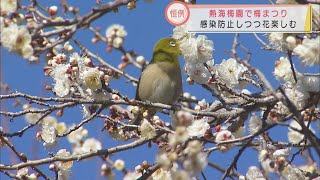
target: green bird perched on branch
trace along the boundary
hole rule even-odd
[[[147,101],[154,103],[161,103],[171,105],[176,102],[178,98],[182,93],[182,83],[181,72],[180,68],[179,61],[180,50],[178,40],[171,38],[161,38],[156,44],[153,51],[153,55],[152,59],[150,63],[145,69],[142,73],[138,85],[136,93],[136,100]],[[141,108],[139,115],[133,120],[133,124],[139,124],[143,118],[142,113],[146,110],[148,110],[148,115],[150,116],[155,114],[157,110],[154,108]]]

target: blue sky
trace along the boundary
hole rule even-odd
[[[150,3],[138,2],[136,10],[128,11],[126,7],[120,8],[117,14],[111,13],[104,16],[92,25],[101,27],[103,34],[107,27],[115,23],[123,25],[128,33],[124,45],[127,50],[134,50],[139,54],[143,55],[147,59],[151,59],[153,46],[161,37],[171,37],[173,26],[166,22],[164,15],[164,11],[170,0],[163,0]],[[43,90],[45,84],[51,82],[51,79],[43,75],[44,57],[39,64],[30,64],[16,55],[8,52],[1,47],[1,77],[3,81],[9,85],[12,90],[16,90],[27,94],[45,96],[54,96],[51,92]],[[248,48],[252,54],[252,65],[259,68],[276,88],[280,84],[274,78],[272,74],[274,63],[281,56],[286,55],[261,49],[261,44],[257,42],[252,34],[240,34],[239,42]],[[36,159],[46,157],[48,152],[40,142],[35,141],[36,127],[30,131],[27,131],[21,138],[15,137],[11,139],[19,151],[25,152],[30,159]],[[146,145],[129,151],[121,153],[111,157],[114,160],[121,158],[126,161],[128,169],[134,169],[134,166],[145,160],[153,164],[157,150],[154,148],[148,148]],[[121,60],[121,54],[116,51],[109,53],[105,51],[106,45],[102,43],[91,45],[92,32],[80,30],[75,36],[81,43],[87,46],[89,50],[97,54],[106,60],[111,64],[117,66]],[[71,179],[97,179],[101,178],[99,172],[102,161],[98,158],[93,158],[79,163],[75,162],[72,172]],[[228,52],[231,48],[234,34],[206,34],[209,39],[213,41],[215,50],[213,56],[216,63],[220,63],[223,59],[227,59],[231,56]],[[98,139],[102,142],[103,148],[111,147],[117,144],[122,144],[126,142],[117,142],[110,140],[108,134],[99,130],[103,124],[102,119],[96,119],[90,123],[85,125],[85,128],[89,130],[89,137],[94,137]],[[244,175],[249,165],[258,165],[257,160],[257,151],[247,150],[240,159],[238,165],[238,171]],[[239,149],[235,148],[225,153],[213,152],[208,160],[219,164],[226,168],[228,164],[232,162],[234,156]],[[205,99],[210,102],[214,100],[210,93],[196,85],[191,86],[187,84],[184,78],[183,85],[183,89],[198,97],[198,99]],[[122,78],[120,80],[111,82],[111,87],[132,98],[135,96],[135,89]],[[63,121],[69,124],[80,122],[82,116],[79,106],[66,111],[63,117],[57,119]],[[1,126],[10,127],[11,131],[19,130],[28,124],[23,117],[15,119],[14,123],[9,121],[1,116]],[[274,140],[287,141],[285,128],[276,128],[270,131],[271,136]],[[269,4],[269,0],[257,0],[253,1],[245,0],[224,0],[223,4],[248,4],[253,2],[256,4]],[[88,12],[90,8],[95,5],[95,1],[83,1],[80,3],[70,2],[70,4],[76,4],[80,9],[81,14]],[[1,163],[9,163],[13,155],[6,149],[1,149]],[[211,168],[207,168],[204,172],[209,179],[218,178],[223,174]],[[70,144],[64,139],[59,142],[59,146],[52,151],[55,152],[61,148],[66,148],[71,150]],[[2,110],[17,111],[11,105],[12,101],[8,101],[0,106]],[[127,68],[128,72],[135,77],[139,78],[139,71],[133,68]],[[206,4],[210,3],[217,4],[223,1],[201,1],[197,0],[199,4]],[[44,5],[49,7],[49,1],[38,1]],[[61,1],[50,1],[51,5]],[[0,173],[0,179],[7,179]],[[246,53],[240,53],[241,57],[245,57]],[[48,165],[44,165],[42,169],[47,169]],[[182,57],[180,60],[182,67],[183,63]],[[52,177],[53,173],[46,171]],[[318,71],[313,68],[312,71]],[[294,62],[298,62],[296,58]],[[16,160],[12,162],[20,162]],[[121,177],[117,175],[117,179]]]

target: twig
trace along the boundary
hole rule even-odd
[[[123,145],[116,146],[111,148],[102,150],[94,151],[78,155],[72,155],[68,157],[54,156],[55,157],[46,158],[38,160],[31,160],[26,162],[8,166],[1,164],[0,165],[0,170],[14,170],[19,169],[30,166],[35,166],[39,165],[46,164],[58,161],[62,161],[65,162],[74,160],[79,161],[92,157],[102,155],[107,156],[111,154],[119,152],[137,147],[142,145],[145,144],[150,141],[150,140],[142,138],[130,143]]]

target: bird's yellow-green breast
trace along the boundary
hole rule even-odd
[[[180,52],[179,45],[175,39],[171,38],[163,38],[158,41],[154,48],[153,57],[150,63],[143,72],[140,79],[138,86],[137,93],[137,99],[144,101],[157,102],[157,103],[172,104],[175,102],[182,93],[182,83],[181,72],[178,59]]]

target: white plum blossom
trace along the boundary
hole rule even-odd
[[[194,156],[190,156],[183,162],[183,166],[185,170],[187,170],[190,174],[195,175],[205,168],[206,167],[208,163],[207,158],[207,154],[203,152],[201,152]]]
[[[287,170],[288,168],[287,173],[283,173],[284,177],[288,180],[303,180],[308,179],[305,175],[305,173],[301,170],[298,168],[291,166],[293,165],[288,165]]]
[[[56,127],[57,125],[57,119],[53,116],[49,115],[45,117],[44,117],[41,122],[43,123],[41,124],[48,124],[53,127]]]
[[[74,131],[70,133],[67,137],[68,141],[71,143],[76,144],[83,140],[88,134],[88,130],[84,129],[81,125],[81,127]],[[76,125],[72,125],[69,129],[69,130],[74,128],[75,126]]]
[[[58,180],[69,180],[70,172],[71,171],[65,170],[59,170],[58,173]]]
[[[41,114],[37,113],[27,113],[25,116],[26,121],[30,124],[34,124],[35,123],[41,118]],[[35,110],[37,110],[33,108],[29,108],[27,109],[31,111]]]
[[[200,84],[204,84],[208,83],[208,81],[211,77],[212,76],[210,72],[206,66],[202,63],[185,62],[185,70],[190,78],[194,81]],[[213,67],[214,61],[212,60],[210,60],[206,62],[207,66],[214,72],[214,65]]]
[[[217,132],[215,140],[217,143],[225,141],[227,141],[235,139],[235,138],[231,132],[227,130],[223,130],[225,129],[222,130],[218,132]]]
[[[263,122],[261,118],[255,115],[252,115],[249,120],[249,130],[251,134],[257,133],[258,131],[262,129]]]
[[[262,162],[266,160],[267,158],[268,160],[269,152],[267,150],[263,149],[259,151],[259,153],[258,158],[260,162]]]
[[[27,178],[29,180],[38,180],[38,176],[34,173],[30,174]]]
[[[16,11],[17,9],[17,4],[18,4],[17,0],[1,0],[1,5],[0,3],[1,10],[1,14],[5,15],[9,15],[11,13]]]
[[[289,132],[288,130],[288,138],[289,142],[293,143],[294,144],[299,144],[297,143],[305,144],[305,143],[301,141],[303,141],[305,136],[299,132],[291,128],[288,128]],[[302,128],[298,122],[296,121],[292,121],[289,125],[294,128],[298,130],[301,130]],[[310,130],[313,131],[315,131],[311,128],[310,126]],[[307,122],[304,123],[307,125]],[[309,141],[306,142],[309,144]]]
[[[187,41],[192,38],[193,38],[195,34],[194,33],[190,33],[187,31],[187,27],[190,25],[187,23],[183,24],[185,25],[178,26],[173,29],[173,33],[172,38],[179,40],[180,43],[185,43],[185,41]]]
[[[52,76],[55,82],[53,90],[59,97],[64,97],[68,95],[70,91],[71,85],[71,80],[69,79],[69,75],[67,74],[67,70],[69,66],[64,64],[54,64],[52,70],[50,74],[50,76]]]
[[[249,166],[248,172],[246,174],[246,178],[249,180],[266,180],[266,179],[263,175],[260,169],[255,166],[251,166],[250,168]]]
[[[68,95],[70,91],[71,81],[69,80],[70,79],[64,78],[60,80],[55,83],[53,90],[56,94],[56,95],[60,97],[64,97]]]
[[[236,139],[239,138],[243,137],[245,133],[246,128],[244,127],[246,126],[240,126],[238,130],[234,132],[232,132],[233,135]]]
[[[319,92],[320,90],[320,77],[318,76],[304,76],[301,80],[303,84],[303,85],[308,92]]]
[[[286,39],[288,35],[283,33],[273,32],[274,33],[267,34],[269,42],[270,42],[270,46],[278,51],[281,51],[286,52],[288,49]]]
[[[83,77],[84,75],[84,84],[87,86],[85,87],[91,88],[89,89],[96,91],[94,90],[98,90],[102,88],[102,85],[100,77],[100,71],[96,68],[91,68],[86,71],[85,70]]]
[[[216,143],[220,143],[225,141],[234,140],[235,138],[233,134],[228,130],[227,129],[223,129],[221,130],[220,130],[213,135],[215,135],[215,139]],[[224,152],[230,149],[235,145],[231,143],[228,144],[226,144],[218,145],[219,151],[220,149],[223,153]]]
[[[61,123],[57,123],[56,127],[55,127],[57,131],[58,134],[62,134],[66,132],[67,128],[66,124],[63,122],[59,122]]]
[[[290,148],[285,148],[283,149],[278,149],[275,151],[274,151],[272,155],[274,158],[283,157],[287,158],[289,156],[290,152]]]
[[[296,38],[292,36],[288,36],[286,39],[287,44],[288,48],[288,49],[292,51],[297,45],[297,39]]]
[[[169,134],[169,144],[172,146],[174,146],[181,143],[185,142],[189,137],[189,135],[188,135],[186,127],[182,126],[178,126],[175,131],[175,134]]]
[[[44,141],[43,145],[47,147],[52,147],[56,145],[57,143],[57,132],[55,128],[49,124],[44,124],[42,127],[41,135],[41,139]]]
[[[309,99],[309,94],[305,89],[301,83],[299,83],[294,86],[293,86],[285,88],[285,93],[290,101],[294,104],[297,109],[301,109],[304,108],[307,102],[308,97]]]
[[[177,127],[178,126],[188,126],[193,122],[194,118],[194,117],[190,112],[184,111],[177,111],[173,117],[172,124],[173,128]]]
[[[109,26],[106,31],[106,37],[109,38],[115,37],[115,36],[123,38],[127,36],[127,32],[125,31],[124,26],[117,24],[112,24],[114,25]]]
[[[123,38],[119,37],[115,37],[113,40],[112,46],[116,48],[120,48],[123,44]]]
[[[125,162],[123,160],[119,159],[117,159],[114,163],[113,165],[115,168],[116,169],[119,171],[122,171],[125,167]]]
[[[187,147],[184,151],[187,155],[191,157],[192,156],[194,156],[201,152],[203,150],[203,146],[201,142],[197,140],[194,140],[189,142]]]
[[[28,175],[28,168],[26,167],[19,169],[16,175],[16,178],[24,179],[22,178],[25,177]]]
[[[191,63],[205,63],[210,60],[212,59],[212,53],[214,49],[213,47],[213,43],[212,41],[207,39],[207,37],[203,35],[200,35],[196,38],[191,38],[184,41],[180,44],[180,49],[185,61]]]
[[[188,173],[189,172],[187,172],[184,170],[177,170],[179,171],[175,171],[172,175],[173,179],[176,180],[190,180],[192,179]]]
[[[227,60],[223,60],[221,64],[216,65],[215,68],[219,76],[219,78],[229,86],[232,87],[239,85],[240,82],[239,81],[240,77],[243,77],[244,73],[248,70],[244,65],[240,64],[234,58],[230,58]]]
[[[31,36],[28,30],[25,26],[18,26],[17,24],[11,23],[8,27],[4,27],[2,30],[1,35],[1,44],[10,51],[16,52],[23,56],[24,58],[28,59],[32,57],[33,53],[33,49],[30,43],[31,43]],[[1,3],[2,5],[2,0]]]
[[[168,157],[168,154],[164,152],[165,153],[159,153],[156,157],[156,161],[160,166],[161,164],[161,167],[167,170],[168,169],[172,166],[172,162],[171,161]]]
[[[208,129],[210,129],[210,125],[207,123],[207,119],[204,118],[199,120],[194,120],[192,124],[191,125],[187,127],[187,132],[190,137],[203,137]]]
[[[153,180],[172,180],[171,173],[170,171],[165,171],[164,169],[160,168],[154,172],[151,177],[152,179]]]
[[[59,170],[63,170],[68,171],[72,168],[73,164],[73,161],[56,161],[55,163],[59,169]],[[70,157],[71,155],[71,153],[65,149],[61,149],[56,153],[55,157]]]
[[[101,142],[97,140],[94,138],[90,138],[86,139],[82,145],[82,151],[83,153],[87,153],[93,151],[101,150],[102,148]]]
[[[300,44],[292,51],[298,55],[299,55],[301,61],[305,64],[311,66],[317,64],[315,65],[319,65],[320,63],[320,37],[319,34],[316,38],[308,39],[310,38],[305,38],[302,42],[302,44]]]
[[[151,139],[155,137],[157,135],[156,130],[148,121],[149,120],[144,119],[143,120],[140,127],[139,128],[139,129],[141,133],[141,137],[143,137],[147,139]]]
[[[280,57],[279,61],[276,61],[275,65],[274,72],[273,72],[275,76],[278,80],[288,81],[293,83],[294,81],[295,83],[294,76],[294,75],[292,71],[290,61],[285,57]],[[299,77],[302,75],[294,68],[295,70],[296,76]]]

